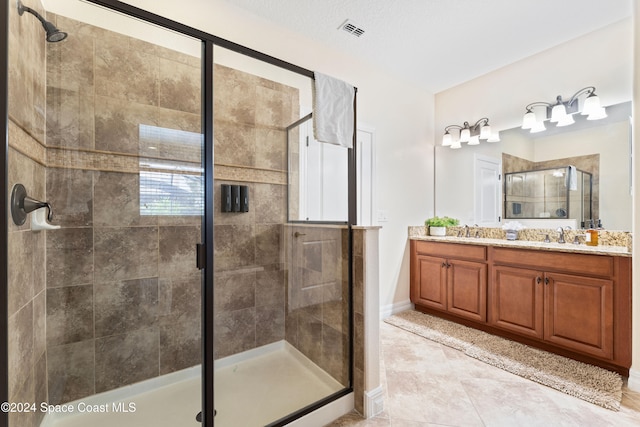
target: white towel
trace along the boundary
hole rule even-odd
[[[313,119],[314,127],[314,136],[317,141],[338,145],[351,149],[353,145],[354,123],[354,106],[355,88],[341,80],[316,72],[314,74],[315,79],[313,87],[314,103]]]
[[[568,176],[569,184],[569,190],[572,191],[576,191],[577,189],[577,170],[575,166],[568,166],[569,170]]]

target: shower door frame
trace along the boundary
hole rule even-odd
[[[198,267],[205,270],[202,288],[202,377],[203,427],[214,427],[214,290],[213,285],[214,259],[213,255],[214,241],[214,196],[213,91],[214,45],[222,47],[298,74],[314,79],[314,72],[307,69],[139,8],[116,0],[83,0],[89,3],[159,26],[201,41],[202,45],[202,95],[201,99],[205,190],[204,195],[204,220],[202,228],[202,249],[198,254]],[[9,204],[8,179],[9,118],[8,113],[8,70],[9,8],[15,6],[15,0],[0,0],[0,34],[5,34],[4,41],[0,46],[0,100],[0,119],[3,123],[4,143],[0,156],[0,187],[2,191],[2,207],[0,214],[0,307],[0,343],[4,343],[4,348],[0,352],[0,403],[8,400],[8,216],[6,208]],[[353,285],[352,268],[353,246],[353,226],[357,224],[356,135],[354,131],[353,148],[348,150],[348,176],[349,280],[349,318],[353,316]],[[278,421],[274,425],[283,425],[315,410],[353,391],[353,321],[349,323],[349,387]],[[8,413],[0,410],[0,426],[8,426]],[[356,100],[354,96],[354,126],[357,121]]]
[[[8,111],[8,50],[9,28],[9,9],[11,0],[4,0],[0,9],[0,34],[6,34],[0,47],[0,119],[3,123],[4,145],[0,154],[0,186],[2,193],[2,202],[0,212],[0,284],[2,288],[0,292],[0,345],[4,344],[0,354],[0,402],[8,402],[8,380],[9,376],[8,367],[8,213],[7,206],[9,206],[8,183],[8,128],[9,124]],[[8,413],[0,410],[0,426],[8,426]]]

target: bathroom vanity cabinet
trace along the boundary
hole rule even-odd
[[[451,313],[460,317],[479,321],[486,322],[487,269],[486,246],[464,245],[428,242],[416,242],[415,247],[416,258],[412,268],[411,274],[417,286],[411,286],[411,298],[414,303]]]
[[[631,324],[631,257],[622,256],[559,252],[535,249],[516,249],[490,246],[411,240],[411,299],[417,309],[550,351],[627,374],[630,366]]]

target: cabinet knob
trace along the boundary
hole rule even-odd
[[[446,262],[442,262],[442,266],[443,268],[447,267],[447,263]]]
[[[547,277],[545,277],[545,285],[548,285],[549,283],[549,278]]]
[[[540,284],[542,280],[541,277],[538,276],[536,279],[536,283],[539,284]]]

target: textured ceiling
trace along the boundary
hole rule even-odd
[[[610,24],[631,16],[633,0],[357,0],[232,0],[233,4],[294,31],[327,44],[348,54],[368,60],[396,75],[420,85],[435,93]],[[366,31],[359,39],[337,28],[348,18]]]

